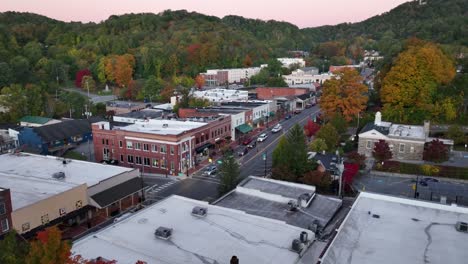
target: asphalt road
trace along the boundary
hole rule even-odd
[[[144,180],[147,186],[147,199],[154,202],[160,200],[173,194],[179,195],[190,198],[212,202],[218,198],[218,189],[220,182],[219,175],[208,176],[203,174],[203,169],[194,174],[189,178],[182,180],[157,176],[144,176]],[[280,137],[288,131],[294,124],[298,123],[304,125],[309,117],[311,118],[319,112],[318,106],[314,106],[297,115],[293,115],[292,118],[280,122],[283,128],[283,132],[271,133],[271,127],[267,130],[268,138],[263,142],[258,142],[257,146],[244,156],[237,159],[241,165],[241,179],[251,175],[264,176],[265,172],[265,162],[262,158],[262,153],[267,152],[267,172],[270,172],[272,159],[271,155],[278,142]],[[244,146],[240,146],[234,151],[236,152],[244,148]]]
[[[91,93],[89,93],[89,98],[94,104],[99,103],[104,103],[108,101],[116,100],[118,98],[114,95],[99,95]],[[88,94],[86,90],[84,90],[76,88],[64,88],[62,89],[71,92],[76,92],[86,97],[88,97]]]
[[[368,191],[404,197],[414,198],[415,191],[414,187],[416,182],[416,177],[401,177],[389,176],[367,175],[356,177],[353,182],[353,186],[355,190],[364,191]],[[463,205],[468,205],[468,183],[458,182],[446,180],[439,180],[439,182],[428,182],[427,186],[420,184],[421,178],[419,180],[417,191],[419,195],[418,199],[439,202],[442,196],[446,197],[448,203],[455,203]]]

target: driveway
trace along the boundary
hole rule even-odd
[[[95,104],[100,103],[104,103],[108,101],[117,100],[117,97],[114,95],[99,95],[91,93],[89,93],[89,99]],[[62,88],[63,90],[71,92],[76,92],[86,97],[88,97],[88,95],[87,91],[81,89],[75,88]]]

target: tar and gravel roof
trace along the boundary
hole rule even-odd
[[[212,205],[207,203],[178,196],[172,196],[136,213],[132,216],[75,242],[72,249],[73,254],[89,259],[100,257],[117,260],[121,264],[133,264],[138,260],[154,263],[201,263],[205,264],[228,263],[235,254],[243,264],[282,263],[303,263],[298,254],[290,250],[293,239],[298,238],[303,229],[289,225],[283,222],[247,214],[243,212]],[[166,241],[155,237],[154,233],[157,228],[162,226],[173,229],[171,237]],[[194,206],[202,206],[208,208],[207,216],[202,218],[190,215]],[[309,238],[313,238],[313,233],[307,230]]]
[[[446,205],[364,192],[359,195],[352,208],[339,230],[337,235],[323,258],[322,264],[363,264],[424,263],[436,264],[457,263],[466,263],[468,258],[468,251],[466,245],[468,238],[468,233],[457,232],[454,225],[459,221],[468,222],[468,208]]]
[[[18,154],[6,154],[0,155],[0,186],[10,189],[13,209],[14,210],[24,207],[57,194],[71,189],[86,183],[88,187],[95,185],[104,180],[117,175],[134,169],[75,160],[69,160],[65,166],[63,160],[56,157],[20,153]],[[65,172],[65,179],[59,181],[51,176],[58,172]]]

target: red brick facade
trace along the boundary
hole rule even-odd
[[[307,93],[309,89],[305,88],[289,88],[269,87],[258,87],[260,88],[256,88],[257,96],[258,99],[263,100],[270,100],[276,97],[293,96],[301,95]]]
[[[12,221],[11,217],[12,207],[10,191],[9,189],[2,189],[0,186],[0,236],[6,233],[12,229]]]
[[[231,124],[230,117],[222,117],[208,123],[208,124],[199,128],[187,131],[178,135],[165,135],[119,130],[114,130],[102,129],[99,123],[93,124],[92,127],[95,156],[97,161],[114,159],[119,161],[119,165],[125,167],[138,168],[145,173],[153,173],[175,175],[186,172],[187,167],[193,169],[197,161],[197,156],[196,149],[209,143],[214,145],[216,139],[224,139],[230,135]]]

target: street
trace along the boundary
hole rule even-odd
[[[116,100],[118,98],[114,95],[99,95],[91,93],[89,93],[89,99],[95,104],[100,103],[104,103],[108,101]],[[88,93],[87,93],[86,89],[72,88],[63,88],[63,90],[65,90],[69,92],[76,92],[86,97],[88,97]]]
[[[205,175],[202,169],[185,180],[146,175],[143,177],[147,188],[146,194],[148,199],[152,201],[157,201],[174,194],[194,199],[207,201],[211,202],[218,198],[218,187],[220,183],[219,173],[211,176]],[[270,173],[272,162],[272,153],[278,142],[280,137],[288,131],[294,124],[298,123],[302,126],[306,123],[308,118],[311,118],[319,112],[318,105],[308,109],[304,109],[301,114],[293,115],[289,120],[283,120],[279,123],[283,126],[283,131],[276,133],[271,132],[271,127],[267,130],[268,138],[263,142],[258,142],[256,147],[248,152],[246,155],[239,158],[236,153],[246,146],[239,146],[234,150],[240,164],[241,170],[240,177],[242,179],[250,175],[261,176],[265,176],[265,162],[262,158],[262,154],[266,152],[267,173]]]

